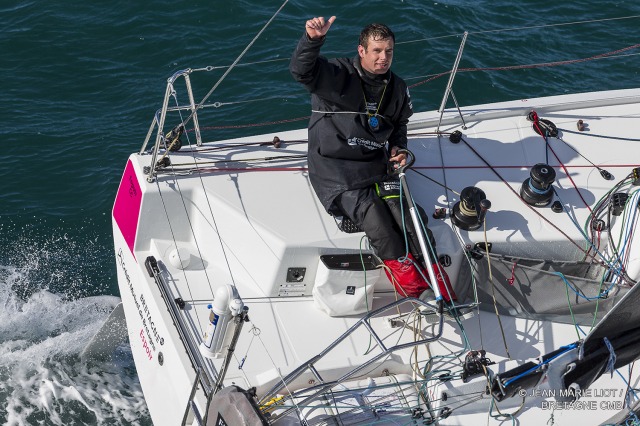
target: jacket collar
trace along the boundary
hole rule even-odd
[[[381,86],[386,85],[389,81],[391,77],[391,72],[390,70],[383,74],[373,74],[367,71],[362,68],[359,56],[355,56],[352,61],[352,62],[360,77],[366,84],[374,86]]]

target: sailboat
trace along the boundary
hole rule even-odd
[[[195,80],[211,69],[182,69],[168,79],[163,103],[154,115],[142,147],[127,159],[113,208],[113,235],[121,302],[112,315],[112,322],[125,321],[136,367],[154,425],[326,425],[501,424],[629,424],[639,421],[635,379],[629,366],[640,356],[640,288],[640,239],[635,235],[640,195],[640,146],[635,125],[640,117],[640,89],[579,93],[460,107],[452,90],[466,35],[453,65],[440,109],[413,114],[409,125],[408,164],[397,172],[419,253],[437,261],[427,267],[429,281],[445,270],[459,298],[447,303],[437,286],[416,298],[397,294],[362,231],[327,214],[315,196],[307,175],[307,128],[219,140],[209,139],[205,123],[215,115],[214,103],[196,102]],[[437,245],[426,238],[428,228]]]

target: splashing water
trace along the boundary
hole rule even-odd
[[[100,328],[112,310],[121,301],[118,297],[107,295],[85,297],[73,291],[79,282],[86,288],[86,277],[79,277],[77,271],[71,272],[58,262],[54,267],[50,259],[72,258],[82,252],[88,257],[87,245],[70,241],[61,245],[59,238],[56,245],[27,244],[20,242],[20,257],[0,258],[0,351],[0,424],[13,425],[60,425],[93,424],[150,425],[151,422],[136,373],[128,341],[115,348],[111,361],[85,361],[80,358],[81,352]],[[53,278],[65,283],[64,292],[56,293],[49,290]]]

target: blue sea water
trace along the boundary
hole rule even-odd
[[[0,423],[12,425],[151,424],[127,345],[120,347],[113,362],[85,364],[78,355],[118,301],[110,217],[115,194],[128,154],[139,149],[164,94],[166,79],[178,69],[230,65],[283,3],[269,0],[219,2],[158,0],[151,2],[53,0],[49,1],[6,1],[0,7],[3,25],[0,35],[1,67],[0,128],[3,150],[0,178]],[[451,68],[464,30],[470,32],[453,89],[460,104],[465,105],[576,92],[637,87],[639,63],[637,47],[603,58],[595,57],[639,44],[640,4],[636,1],[593,1],[558,2],[549,0],[339,1],[289,1],[208,100],[219,103],[209,137],[226,138],[270,131],[276,127],[241,127],[262,123],[296,119],[309,115],[308,95],[288,76],[287,61],[308,17],[337,15],[323,51],[328,56],[353,56],[361,27],[370,22],[383,21],[395,30],[397,42],[393,69],[410,84],[415,110],[437,110],[448,76],[437,77]],[[218,81],[225,69],[214,70],[198,85],[197,102]],[[539,64],[591,58],[591,60],[551,67]],[[535,64],[539,65],[528,69],[474,70]],[[304,126],[304,120],[280,124],[287,129]]]

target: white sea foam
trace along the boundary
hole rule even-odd
[[[21,298],[15,288],[24,283],[26,271],[14,267],[0,266],[0,365],[0,397],[5,403],[5,407],[0,407],[0,424],[13,425],[125,424],[151,424],[136,373],[129,347],[126,342],[115,350],[113,361],[83,363],[79,355],[84,347],[97,332],[111,311],[119,302],[119,298],[112,296],[97,296],[70,300],[64,295],[55,294],[43,289],[33,291],[26,299]]]

